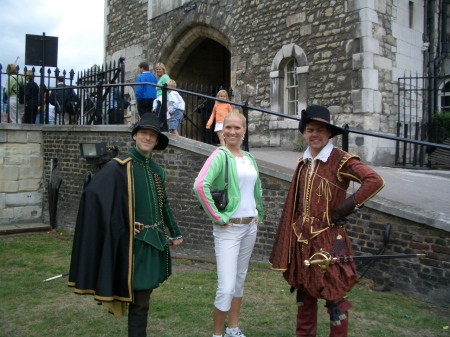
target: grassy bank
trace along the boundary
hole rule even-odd
[[[44,279],[68,272],[72,242],[70,238],[53,234],[43,233],[0,237],[0,266],[1,270],[0,285],[0,336],[127,336],[127,318],[113,318],[104,307],[97,305],[91,296],[77,296],[67,285],[67,277],[44,283]],[[153,292],[150,312],[148,334],[155,337],[195,337],[211,335],[212,309],[216,284],[215,266],[211,264],[182,259],[174,259],[174,275],[158,289]],[[450,314],[448,309],[436,307],[398,294],[370,291],[370,281],[363,280],[349,293],[349,300],[354,304],[350,314],[350,336],[436,337],[449,336]],[[295,319],[296,311],[295,296],[289,293],[289,288],[280,273],[254,265],[248,275],[240,326],[247,336],[290,337],[295,336]],[[321,302],[319,308],[319,336],[328,336],[328,318]]]

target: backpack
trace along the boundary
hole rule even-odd
[[[77,113],[79,104],[78,103],[78,98],[74,91],[72,90],[71,89],[67,97],[65,98],[64,107],[65,112],[73,115]]]
[[[25,102],[25,88],[23,83],[18,83],[19,90],[18,95],[19,104],[24,104]]]

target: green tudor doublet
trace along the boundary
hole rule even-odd
[[[135,213],[135,221],[152,227],[143,229],[140,233],[135,236],[134,245],[134,259],[133,290],[139,291],[155,289],[171,275],[171,261],[167,238],[168,233],[163,218],[163,207],[165,196],[160,177],[155,171],[158,166],[150,158],[146,158],[134,147],[130,153],[132,159]]]

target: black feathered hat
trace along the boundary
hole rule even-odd
[[[331,132],[330,139],[337,135],[346,133],[344,129],[333,125],[330,122],[330,111],[326,108],[322,106],[316,105],[310,105],[306,110],[302,110],[301,115],[301,120],[299,123],[299,131],[303,134],[306,125],[311,122],[315,121],[325,123]]]
[[[159,124],[160,124],[159,119],[157,115],[153,113],[146,113],[142,115],[142,116],[139,122],[135,124],[132,130],[132,139],[139,129],[149,129],[158,132],[158,144],[155,145],[154,150],[164,150],[167,146],[169,144],[169,140],[167,136],[160,131]]]

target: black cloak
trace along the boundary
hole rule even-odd
[[[112,160],[104,166],[100,172],[96,174],[83,193],[80,202],[76,224],[70,268],[68,285],[74,288],[74,293],[94,295],[95,300],[107,302],[116,301],[127,302],[132,302],[133,240],[134,229],[133,200],[132,171],[131,158]]]

